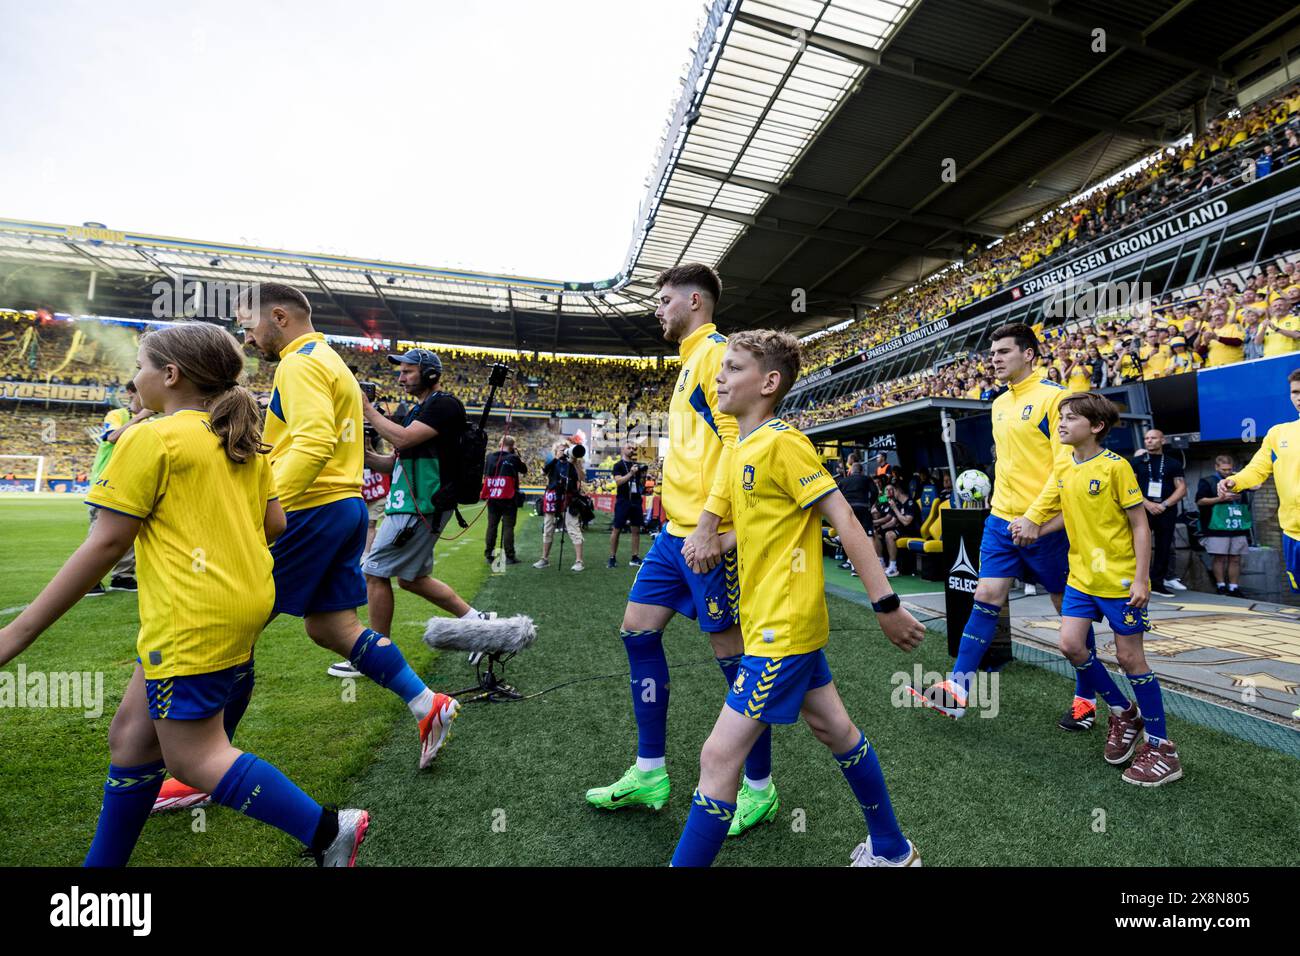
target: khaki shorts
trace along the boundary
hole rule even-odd
[[[564,526],[567,533],[574,544],[582,544],[584,540],[583,532],[578,518],[566,512],[564,516]],[[558,514],[544,514],[543,537],[544,544],[552,541],[555,535],[558,523]]]
[[[383,516],[387,498],[385,496],[371,502],[367,503],[367,507],[369,518],[369,522],[374,523],[379,521]]]
[[[1205,536],[1204,543],[1206,551],[1213,555],[1219,555],[1238,556],[1246,554],[1248,550],[1248,541],[1247,536],[1238,534],[1229,536]]]

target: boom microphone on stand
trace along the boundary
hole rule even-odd
[[[517,615],[509,618],[484,620],[435,617],[428,621],[423,639],[429,647],[440,650],[447,649],[465,651],[478,656],[476,663],[477,685],[454,692],[452,696],[466,702],[481,700],[497,701],[521,698],[521,694],[512,686],[504,681],[497,671],[498,664],[503,672],[505,663],[533,643],[536,638],[535,624],[529,616]],[[481,663],[485,657],[487,661],[486,671]]]

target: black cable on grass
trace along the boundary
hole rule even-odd
[[[534,699],[556,690],[582,683],[607,680],[618,678],[625,679],[630,678],[630,672],[621,672],[575,678],[518,698],[511,698],[497,702],[516,702]],[[669,670],[689,667],[704,666],[716,663],[716,658],[711,658],[706,660],[667,665]],[[861,628],[831,628],[830,633],[845,633],[864,632],[869,629]],[[926,620],[941,619],[942,614]]]
[[[630,671],[603,675],[598,675],[576,678],[518,698],[509,699],[499,702],[515,702],[533,699],[556,690],[579,683],[606,680],[617,678],[630,679]],[[704,661],[688,662],[668,666],[669,670],[687,667],[700,666],[715,663],[716,659],[712,658]]]

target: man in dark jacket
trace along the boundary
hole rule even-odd
[[[501,439],[499,450],[488,455],[485,466],[484,492],[487,502],[487,524],[485,546],[485,557],[490,563],[496,553],[498,526],[501,530],[501,542],[506,564],[519,564],[515,552],[514,535],[520,492],[521,477],[527,472],[527,466],[516,452],[515,439],[507,434]]]

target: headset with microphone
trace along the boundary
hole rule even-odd
[[[431,386],[436,383],[442,374],[443,368],[441,360],[437,354],[428,349],[416,348],[408,351],[402,355],[388,355],[388,362],[394,365],[417,364],[420,369],[420,383],[425,386]]]

